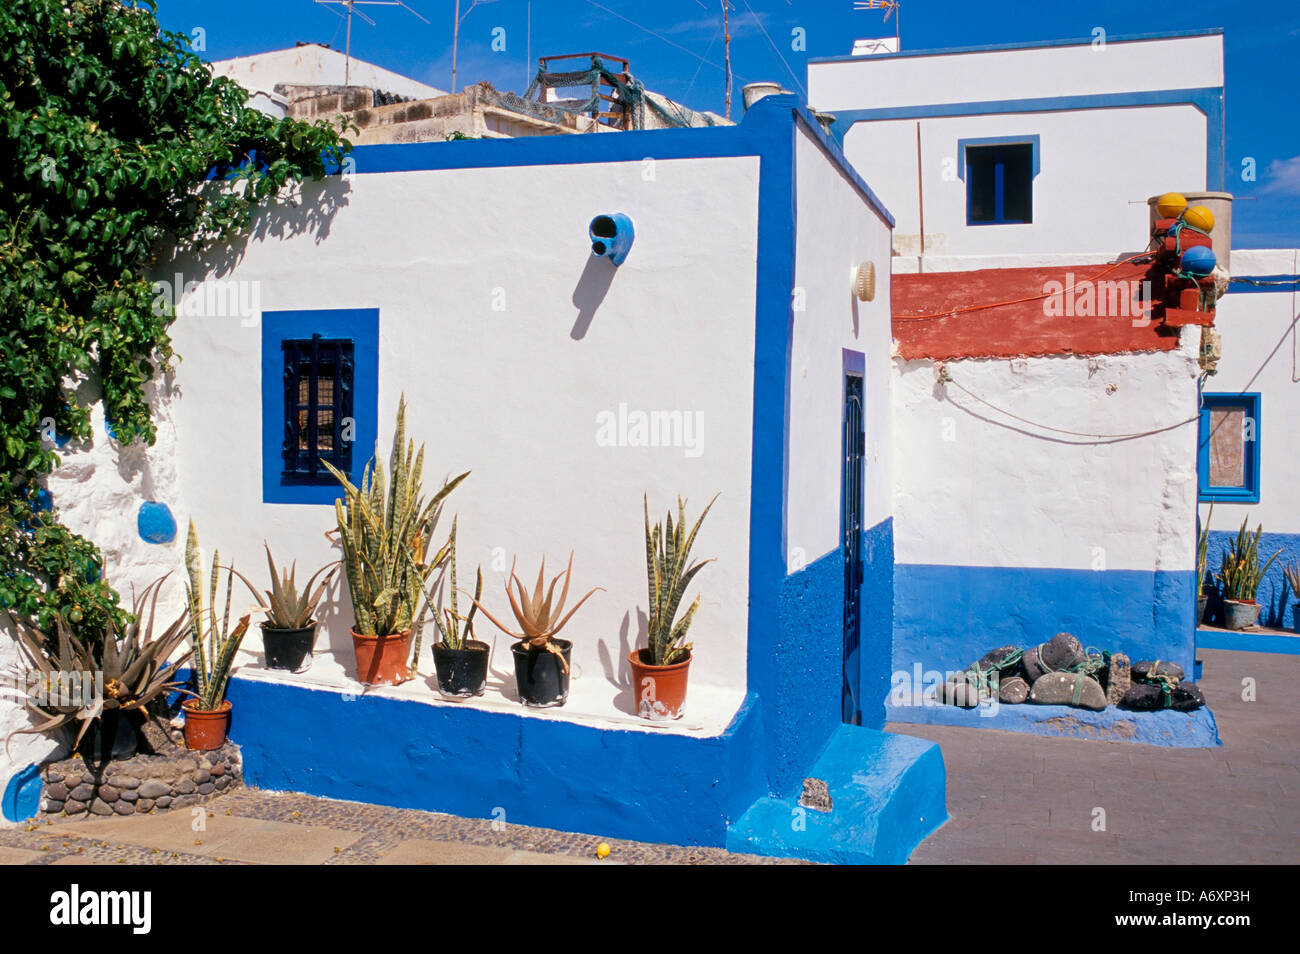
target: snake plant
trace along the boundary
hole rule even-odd
[[[336,515],[346,577],[348,581],[358,634],[374,637],[390,636],[410,631],[415,638],[414,653],[418,664],[423,621],[423,588],[430,575],[443,563],[449,551],[445,545],[430,556],[432,538],[444,499],[469,475],[469,471],[445,482],[428,502],[422,495],[423,443],[416,452],[413,440],[406,440],[404,394],[400,400],[390,461],[391,478],[388,482],[378,452],[365,467],[360,488],[354,485],[345,474],[327,462],[323,462],[344,488],[345,498],[335,501]]]
[[[106,627],[98,660],[92,648],[77,638],[62,617],[56,618],[56,639],[51,639],[28,621],[13,617],[17,647],[26,664],[26,707],[46,720],[37,726],[20,729],[11,734],[38,733],[80,723],[73,747],[78,747],[90,726],[110,710],[141,711],[156,698],[182,685],[173,678],[190,657],[190,651],[173,660],[189,633],[188,613],[184,611],[156,637],[154,632],[159,591],[168,574],[150,583],[135,600],[130,622],[119,632],[111,623]],[[95,685],[91,692],[84,691],[88,682]]]
[[[1208,564],[1208,551],[1210,528],[1213,512],[1213,503],[1211,503],[1203,526],[1198,536],[1197,553],[1197,594],[1201,593],[1205,585],[1205,581]]]
[[[311,625],[315,610],[339,566],[338,562],[328,564],[320,569],[309,579],[300,594],[295,583],[296,560],[287,571],[277,567],[268,545],[264,542],[272,588],[265,592],[268,603],[266,627],[275,630],[299,630]],[[314,591],[313,584],[322,573],[326,574]]]
[[[545,559],[543,558],[533,593],[530,598],[515,571],[516,562],[512,561],[511,571],[506,583],[506,594],[515,617],[522,632],[514,632],[497,620],[476,597],[474,603],[492,623],[508,635],[527,643],[530,649],[543,649],[556,655],[567,674],[568,668],[560,649],[553,641],[569,620],[590,596],[604,588],[596,587],[586,593],[568,613],[561,617],[567,597],[571,578],[573,555],[571,550],[568,568],[551,580],[548,588],[545,584]],[[555,587],[562,576],[565,583],[556,604],[553,599]]]
[[[476,585],[472,600],[473,604],[463,622],[457,611],[456,541],[457,533],[457,519],[453,518],[451,531],[448,543],[447,565],[450,587],[449,606],[440,606],[434,610],[434,618],[440,634],[440,644],[447,649],[460,650],[464,648],[466,641],[474,639],[473,620],[482,591],[482,570],[478,569]],[[430,599],[430,606],[435,603]]]
[[[257,600],[257,593],[252,584],[231,566],[222,568],[218,551],[214,550],[208,590],[207,607],[203,604],[204,582],[196,528],[192,519],[189,525],[185,554],[185,564],[189,580],[187,587],[190,627],[194,658],[194,675],[197,685],[195,708],[204,711],[214,711],[221,707],[235,657],[249,626],[251,614],[241,616],[233,628],[229,625],[234,580],[237,575]],[[218,620],[216,605],[222,569],[226,571],[224,611]]]
[[[1262,533],[1262,525],[1258,525],[1254,535],[1248,533],[1246,520],[1244,518],[1237,538],[1229,546],[1223,557],[1220,570],[1216,577],[1224,584],[1224,599],[1242,602],[1254,602],[1260,581],[1281,551],[1273,555],[1261,568],[1259,564],[1258,546]]]
[[[700,526],[716,499],[715,494],[687,535],[685,502],[678,496],[678,519],[675,526],[670,508],[665,523],[656,523],[652,530],[648,516],[648,501],[643,497],[645,517],[645,541],[649,607],[648,612],[648,640],[652,665],[665,666],[681,662],[689,657],[693,644],[683,642],[700,602],[698,595],[680,620],[674,622],[679,605],[692,578],[713,559],[690,563],[690,551]]]
[[[1291,590],[1293,596],[1300,601],[1300,563],[1292,562],[1283,566],[1283,574]]]

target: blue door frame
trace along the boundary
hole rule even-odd
[[[861,589],[864,575],[863,560],[863,499],[865,446],[863,377],[860,373],[845,372],[844,389],[842,456],[841,527],[842,552],[844,560],[843,627],[843,674],[842,717],[846,724],[861,725],[860,658],[861,607]]]

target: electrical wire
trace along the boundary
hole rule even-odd
[[[807,100],[807,92],[799,78],[792,69],[777,45],[773,40],[759,18],[750,7],[748,0],[741,0],[764,36],[785,67],[800,90]]]
[[[695,52],[658,33],[594,0],[586,0],[587,3],[636,27],[646,33],[660,40],[702,62],[723,71],[724,67],[712,62]],[[733,76],[744,81],[746,79],[733,71]]]
[[[1047,425],[1019,416],[984,399],[954,380],[946,367],[941,363],[939,371],[939,378],[942,383],[951,385],[961,391],[974,400],[997,412],[1020,422],[1040,429],[1070,436],[1092,438],[1098,440],[1127,440],[1149,436],[1173,430],[1199,421],[1199,415],[1161,427],[1139,432],[1116,434],[1102,434],[1090,432],[1081,432]]]

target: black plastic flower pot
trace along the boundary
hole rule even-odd
[[[310,664],[310,656],[313,651],[319,625],[314,621],[305,627],[291,630],[272,628],[265,623],[261,624],[263,638],[265,665],[270,669],[303,672]]]
[[[567,698],[569,689],[572,642],[555,638],[552,643],[561,651],[563,659],[546,649],[535,649],[522,642],[512,645],[518,690],[521,702],[529,707],[551,707],[563,705]]]
[[[94,764],[105,764],[111,759],[126,759],[138,752],[138,738],[136,728],[120,708],[105,708],[100,717],[92,721],[77,748],[80,753]]]
[[[439,690],[443,697],[451,699],[462,699],[482,695],[485,690],[490,650],[488,643],[475,640],[466,640],[461,650],[448,648],[436,642],[432,649]]]

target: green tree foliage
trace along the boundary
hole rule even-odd
[[[259,204],[279,199],[291,183],[322,176],[351,146],[333,125],[273,119],[247,106],[247,91],[212,72],[189,48],[187,36],[159,29],[152,0],[4,0],[0,5],[0,603],[47,629],[56,614],[99,631],[109,619],[123,622],[116,594],[101,577],[102,559],[93,544],[62,527],[55,512],[36,507],[40,481],[59,462],[49,432],[77,443],[91,440],[89,410],[74,388],[80,380],[98,380],[105,412],[119,441],[154,441],[155,431],[143,386],[172,362],[172,302],[157,300],[146,272],[170,249],[200,249],[236,236]]]

